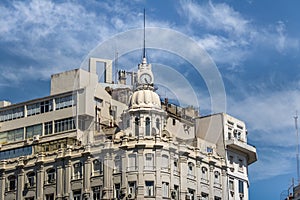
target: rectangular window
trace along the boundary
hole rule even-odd
[[[121,161],[121,157],[120,156],[116,156],[115,159],[115,164],[114,173],[117,173],[121,172],[122,165]]]
[[[102,174],[103,169],[102,168],[102,161],[97,159],[93,161],[93,174],[94,176],[98,176],[98,175]]]
[[[145,181],[145,194],[143,195],[148,196],[154,196],[154,181]]]
[[[41,103],[34,103],[36,104],[27,105],[27,116],[29,116],[36,115],[41,113],[40,104]]]
[[[4,144],[7,143],[7,133],[9,132],[3,132],[1,133],[0,134],[0,144]]]
[[[209,147],[207,147],[207,153],[212,154],[213,152],[213,148]]]
[[[73,166],[73,173],[74,171],[73,175],[73,179],[81,179],[82,177],[82,164],[80,161],[79,163],[75,163]]]
[[[93,200],[100,200],[101,198],[101,191],[100,187],[94,187],[92,188],[93,194]]]
[[[54,200],[54,194],[46,194],[45,197],[46,200]]]
[[[22,128],[13,130],[7,132],[7,142],[12,142],[17,141],[24,140],[24,130],[25,129]]]
[[[136,154],[130,154],[129,156],[128,154],[129,160],[128,165],[129,163],[128,167],[128,171],[136,171],[137,170],[136,159]]]
[[[135,197],[136,189],[136,182],[135,181],[132,181],[128,182],[128,196],[131,198]]]
[[[154,170],[154,155],[151,153],[146,153],[145,158],[145,170]]]
[[[114,198],[119,199],[120,199],[120,193],[121,187],[120,183],[116,183],[118,184],[115,184],[114,197]]]
[[[73,200],[81,200],[81,191],[80,190],[77,190],[73,191]]]
[[[165,182],[162,182],[162,187],[163,197],[164,197],[168,198],[169,196],[169,183]]]
[[[168,155],[162,155],[162,165],[161,166],[163,170],[167,170],[169,167],[169,159]]]
[[[229,189],[230,191],[234,191],[234,180],[229,180]]]
[[[243,160],[241,159],[239,159],[239,171],[243,171]]]
[[[244,182],[240,180],[239,181],[239,192],[240,194],[244,194]]]
[[[53,129],[52,122],[52,121],[49,122],[45,122],[44,125],[44,135],[48,135],[53,133],[52,127]]]
[[[201,194],[202,200],[208,200],[209,199],[209,195],[207,193],[203,193],[203,191]]]
[[[195,190],[188,188],[188,195],[190,200],[194,200],[195,198]]]
[[[24,117],[24,106],[22,106],[20,107],[8,110],[2,111],[0,113],[0,122],[5,121],[7,121],[15,119]]]
[[[39,124],[35,125],[26,127],[26,138],[31,138],[36,135],[42,135],[42,124]]]
[[[56,109],[57,110],[65,108],[74,106],[75,104],[75,103],[74,99],[72,95],[68,95],[70,96],[60,97],[55,99]]]
[[[75,119],[73,118],[65,118],[67,119],[56,120],[55,123],[55,133],[62,132],[75,129],[76,128],[75,123]]]

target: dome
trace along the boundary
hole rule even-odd
[[[151,90],[136,90],[132,95],[130,99],[129,107],[134,109],[135,108],[154,108],[161,109],[161,103],[158,94]]]

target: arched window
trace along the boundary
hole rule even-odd
[[[46,171],[47,173],[47,183],[54,183],[55,181],[55,169],[53,168],[51,168]]]
[[[157,117],[156,122],[156,127],[159,131],[160,127],[160,121]]]
[[[9,181],[8,190],[11,191],[16,190],[16,177],[13,175],[12,175],[8,177],[8,183]]]
[[[148,116],[145,121],[145,134],[146,136],[150,136],[150,119]]]
[[[215,182],[216,184],[220,184],[220,172],[216,171],[214,173]]]
[[[202,167],[202,171],[201,169],[202,173],[202,180],[208,180],[208,169],[206,167]]]
[[[35,173],[34,172],[31,172],[27,173],[28,186],[31,187],[33,187],[35,184]]]
[[[194,164],[191,162],[189,162],[188,165],[188,175],[194,176]]]
[[[135,119],[135,136],[139,136],[139,126],[140,120],[137,116]]]

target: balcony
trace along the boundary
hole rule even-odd
[[[256,161],[257,161],[257,157],[256,148],[254,146],[247,144],[247,143],[237,139],[238,138],[232,138],[225,141],[226,146],[232,149],[245,153],[248,157],[248,166]]]

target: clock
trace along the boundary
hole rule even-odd
[[[151,75],[147,73],[144,73],[140,75],[139,82],[142,84],[151,84],[152,82],[152,76]]]

